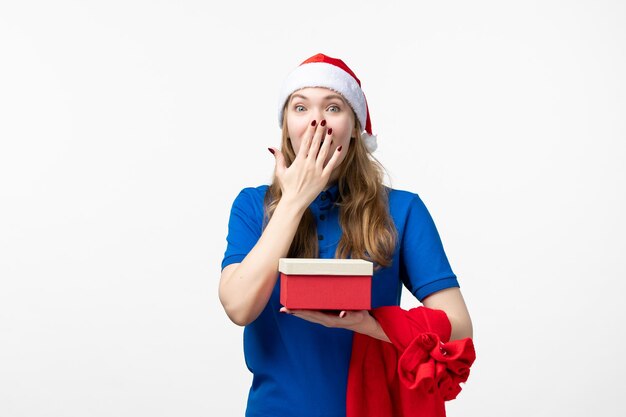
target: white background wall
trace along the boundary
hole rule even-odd
[[[473,317],[478,358],[462,394],[449,405],[449,416],[624,416],[625,365],[623,357],[626,208],[626,4],[619,1],[484,1],[412,2],[413,6],[360,0],[343,2],[71,1],[2,1],[0,9],[0,416],[241,416],[250,380],[242,356],[242,330],[228,321],[216,296],[230,204],[242,187],[269,182],[274,162],[266,147],[279,145],[275,103],[282,78],[301,61],[318,52],[343,58],[361,78],[379,140],[378,158],[388,169],[394,187],[418,192],[433,215]],[[403,307],[417,302],[405,297]]]

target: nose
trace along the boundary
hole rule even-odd
[[[316,109],[318,108],[311,110],[311,118],[312,116],[311,123],[314,119],[316,122],[316,124],[320,124],[323,119],[324,121],[324,114],[323,109]]]

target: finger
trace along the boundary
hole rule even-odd
[[[320,149],[316,162],[318,168],[322,169],[331,146],[333,137],[332,136],[332,128],[329,128],[326,133],[325,138]]]
[[[326,121],[322,120],[316,130],[310,145],[308,152],[307,158],[310,160],[316,160],[319,151],[322,138],[326,132]]]
[[[279,310],[282,312],[293,315],[300,318],[313,322],[320,323],[320,320],[324,318],[321,312],[313,310],[293,310],[283,307]]]
[[[284,156],[280,150],[271,147],[267,149],[274,155],[275,159],[275,172],[279,175],[286,170],[286,166]]]
[[[308,321],[326,326],[332,326],[332,320],[330,320],[331,316],[322,312],[313,310],[297,310],[293,312],[295,316]]]
[[[337,147],[331,158],[324,168],[322,172],[322,175],[326,175],[330,176],[341,154],[342,150],[342,146]]]
[[[306,158],[309,150],[311,141],[314,134],[316,130],[317,124],[316,120],[313,120],[309,125],[305,133],[296,158]]]

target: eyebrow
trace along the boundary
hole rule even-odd
[[[325,100],[339,99],[340,100],[345,103],[346,103],[345,99],[340,95],[338,94],[331,94],[324,97],[322,98]],[[289,101],[293,101],[294,98],[300,98],[305,100],[309,100],[309,98],[301,94],[296,93],[291,96],[291,100]]]

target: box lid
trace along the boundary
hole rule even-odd
[[[373,263],[362,259],[328,259],[306,258],[279,258],[279,272],[291,275],[346,275],[369,276],[373,275]]]

